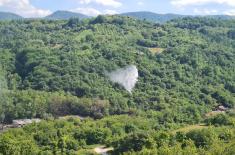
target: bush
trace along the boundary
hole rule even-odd
[[[144,39],[146,40],[138,40],[137,43],[138,45],[146,47],[157,47],[157,43],[148,39]]]
[[[215,116],[207,119],[205,121],[206,124],[208,125],[212,124],[211,125],[219,126],[226,125],[232,125],[234,124],[232,120],[228,115],[224,114],[219,114]]]
[[[216,138],[216,136],[214,132],[212,130],[208,129],[204,129],[200,130],[194,130],[187,133],[186,136],[187,138],[193,140],[197,148],[198,147],[202,147],[209,148],[214,142]]]
[[[126,136],[127,137],[122,138],[115,142],[114,143],[113,145],[115,149],[115,152],[121,153],[126,152],[131,150],[136,151],[140,151],[144,148],[148,148],[149,149],[153,147],[154,146],[154,142],[152,138],[150,138],[150,136],[145,133],[133,133]]]

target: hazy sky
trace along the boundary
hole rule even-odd
[[[231,15],[235,15],[235,0],[0,0],[0,11],[5,11],[12,12],[16,13],[25,17],[38,17],[45,16],[57,10],[65,10],[83,13],[89,15],[94,16],[100,14],[112,14],[125,12],[136,11],[150,11],[158,13],[172,13],[192,15],[201,14],[199,15],[222,14]]]

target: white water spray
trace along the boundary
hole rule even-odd
[[[132,89],[134,88],[136,83],[138,80],[138,70],[136,66],[134,65],[131,65],[127,66],[123,68],[118,69],[115,71],[108,73],[107,74],[112,82],[118,83],[119,84],[123,86],[127,91],[131,93]]]

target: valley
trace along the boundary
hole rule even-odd
[[[200,17],[188,17],[176,18],[162,22],[153,22],[120,15],[100,15],[96,17],[60,19],[55,20],[49,19],[6,20],[0,21],[0,123],[9,124],[21,120],[41,119],[37,123],[31,122],[16,128],[9,129],[0,134],[0,154],[6,155],[65,154],[74,155],[107,153],[116,155],[123,154],[151,154],[155,155],[176,154],[221,154],[228,155],[235,154],[235,114],[234,110],[235,102],[235,28],[235,20],[231,19]]]

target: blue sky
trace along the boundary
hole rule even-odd
[[[25,17],[42,17],[47,15],[57,10],[65,10],[83,13],[88,15],[95,16],[99,14],[112,14],[125,12],[140,11],[150,11],[158,13],[171,13],[191,15],[207,15],[218,14],[235,15],[235,0],[0,0],[0,11],[14,12]]]

